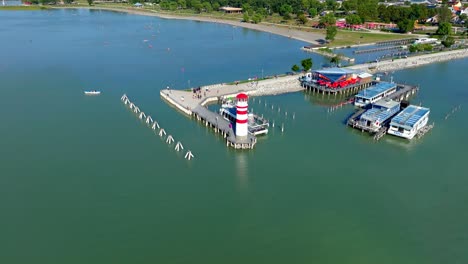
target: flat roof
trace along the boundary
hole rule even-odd
[[[315,72],[326,75],[329,74],[334,74],[332,75],[339,74],[354,74],[359,73],[355,70],[343,68],[333,67],[335,68],[328,68],[317,70]]]
[[[378,104],[373,104],[379,106],[368,110],[364,113],[362,114],[361,118],[367,120],[374,122],[374,121],[378,120],[381,122],[387,120],[396,113],[399,109],[395,111],[388,111],[396,107],[400,108],[399,107],[400,103],[392,100],[380,100],[377,102],[382,102],[377,105]]]
[[[370,87],[359,92],[356,96],[357,97],[365,98],[366,99],[370,99],[386,91],[396,87],[396,83],[380,82]]]
[[[409,129],[413,128],[415,124],[430,112],[430,109],[428,108],[412,105],[410,105],[402,111],[396,116],[392,119],[391,124],[392,126],[401,127]]]
[[[230,7],[222,7],[219,9],[223,10],[228,11],[242,11],[242,8]]]
[[[382,108],[388,108],[386,109],[392,108],[398,105],[399,106],[400,104],[401,103],[390,99],[381,99],[374,103],[373,106],[376,106]]]

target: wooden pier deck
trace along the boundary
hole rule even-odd
[[[376,83],[377,82],[371,81],[367,82],[362,82],[351,85],[341,88],[331,88],[324,86],[322,86],[312,82],[303,82],[302,85],[304,89],[312,91],[314,93],[320,93],[324,94],[337,96],[338,95],[351,95],[355,94],[361,90],[365,89]]]

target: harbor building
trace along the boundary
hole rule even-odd
[[[409,139],[411,139],[421,131],[425,131],[423,128],[427,125],[430,113],[430,109],[428,108],[412,105],[410,105],[393,118],[390,123],[390,127],[387,133],[393,135]]]
[[[360,115],[355,118],[349,120],[348,124],[354,128],[355,128],[372,133],[376,133],[382,129],[386,129],[392,117],[396,115],[400,110],[400,102],[395,101],[387,99],[382,99],[373,104],[371,108],[365,111]]]
[[[304,76],[300,80],[303,87],[314,92],[326,94],[345,94],[355,93],[360,90],[367,88],[373,84],[373,75],[366,72],[344,68],[327,68],[309,72]]]
[[[361,91],[355,96],[355,100],[354,102],[355,106],[361,107],[365,107],[374,103],[375,103],[381,99],[388,96],[393,93],[397,91],[397,86],[395,83],[383,82],[379,82],[366,89]]]

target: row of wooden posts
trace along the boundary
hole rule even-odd
[[[137,106],[132,102],[131,102],[126,94],[125,94],[121,97],[121,101],[126,105],[129,106],[130,110],[134,112],[138,117],[138,118],[146,123],[151,129],[155,131],[159,131],[158,135],[162,138],[166,137],[166,140],[165,140],[167,144],[171,144],[175,141],[172,135],[167,135],[165,130],[164,129],[160,127],[159,123],[155,120],[149,115],[147,115]],[[184,148],[181,142],[177,141],[175,145],[175,149],[176,151],[180,151],[184,150]],[[190,160],[194,157],[193,153],[189,150],[185,154],[184,158],[188,160]]]

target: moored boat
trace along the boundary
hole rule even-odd
[[[90,91],[84,91],[84,94],[87,95],[98,95],[102,92],[96,90],[92,90]]]

